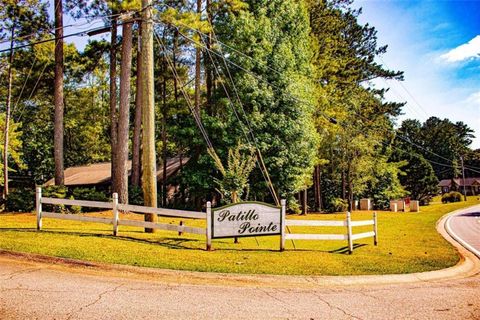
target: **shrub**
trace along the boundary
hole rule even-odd
[[[460,192],[452,191],[453,192],[446,193],[442,195],[442,203],[457,202],[459,202],[463,200],[463,196]]]
[[[17,189],[10,192],[7,198],[5,210],[8,212],[30,212],[34,211],[35,207],[35,191],[29,189],[23,188],[21,189]]]
[[[129,188],[129,195],[128,193],[129,199],[129,204],[136,205],[143,205],[144,203],[143,196],[143,192],[142,188],[138,186],[130,185]]]
[[[331,206],[334,211],[337,212],[343,212],[348,210],[348,201],[340,198],[333,198],[331,202]]]
[[[42,197],[60,198],[63,199],[67,196],[68,189],[64,186],[60,186],[53,185],[49,186],[42,188]]]
[[[60,186],[53,185],[42,188],[42,197],[56,198],[65,199],[67,195],[68,191],[68,189],[64,186]],[[42,205],[42,209],[43,211],[52,212],[65,212],[65,206],[63,205],[55,205],[45,204],[47,205]]]
[[[73,199],[78,200],[98,201],[103,202],[107,202],[110,200],[109,199],[105,193],[101,191],[97,191],[95,187],[91,187],[93,188],[75,188],[72,193]],[[79,212],[80,211],[88,212],[91,211],[96,211],[99,209],[95,208],[83,207],[85,208],[80,208]],[[72,208],[76,206],[72,206],[71,210],[75,210],[77,209]]]

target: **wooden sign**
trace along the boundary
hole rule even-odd
[[[211,216],[211,226],[212,234],[211,238],[247,237],[252,236],[280,235],[282,229],[281,220],[281,208],[258,202],[243,202],[241,203],[233,204],[218,208],[212,209]]]

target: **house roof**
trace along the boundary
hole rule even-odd
[[[456,179],[444,179],[439,182],[438,187],[451,187],[453,180],[453,183],[457,186],[463,186],[463,180],[462,178],[458,178]],[[474,177],[472,178],[465,178],[465,186],[480,185],[480,177]]]
[[[91,185],[110,183],[111,179],[111,165],[110,161],[105,163],[100,163],[81,166],[67,168],[64,172],[65,178],[65,185],[68,186]],[[167,159],[167,163],[166,174],[167,178],[176,173],[180,167],[188,162],[189,158],[180,158],[179,156]],[[163,165],[157,167],[157,180],[162,181],[163,179]],[[128,169],[128,174],[130,177],[131,171],[131,160],[127,162]],[[45,183],[45,186],[54,185],[54,180],[53,178]]]

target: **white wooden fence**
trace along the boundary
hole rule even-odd
[[[42,219],[47,218],[109,224],[113,225],[113,236],[118,235],[118,225],[157,229],[172,231],[176,231],[180,234],[185,233],[197,234],[206,236],[206,249],[211,251],[212,231],[212,226],[211,203],[207,201],[207,212],[202,212],[157,208],[124,204],[119,204],[117,192],[113,194],[112,202],[105,202],[81,200],[74,200],[42,197],[42,191],[39,186],[36,190],[36,202],[37,230],[42,230]],[[286,214],[285,209],[285,200],[282,200],[281,221],[281,228],[280,251],[284,250],[286,240],[348,240],[349,253],[353,253],[353,241],[364,238],[373,237],[375,246],[377,243],[377,214],[373,213],[373,220],[351,221],[351,217],[350,212],[347,212],[346,220],[339,221],[325,220],[297,220],[285,219]],[[192,219],[199,219],[206,220],[206,228],[184,226],[182,222],[178,225],[135,220],[119,219],[119,211],[139,213],[145,213],[154,214],[159,216]],[[79,214],[63,214],[43,211],[42,204],[78,206],[113,210],[113,218],[92,217]],[[346,233],[338,234],[298,234],[285,232],[288,226],[338,227],[342,227],[346,228]],[[364,226],[373,225],[373,231],[353,234],[352,227]]]
[[[159,216],[194,219],[206,219],[206,213],[199,212],[148,207],[122,204],[118,204],[118,197],[117,192],[113,194],[112,202],[104,202],[80,200],[75,200],[52,198],[42,197],[41,188],[36,188],[36,195],[37,230],[42,230],[42,218],[48,218],[109,224],[113,225],[113,235],[117,236],[118,230],[118,226],[120,225],[175,231],[182,233],[189,233],[203,235],[207,236],[207,232],[206,228],[192,227],[186,226],[182,223],[178,225],[167,224],[136,220],[129,220],[119,219],[118,211],[125,211],[139,213],[146,213],[155,214]],[[62,214],[51,212],[45,212],[42,208],[42,204],[61,205],[67,205],[107,209],[113,210],[113,218],[106,218],[85,216],[81,214]]]
[[[299,226],[322,227],[342,227],[346,228],[346,233],[338,234],[298,234],[282,232],[281,239],[281,250],[284,250],[286,240],[344,240],[348,241],[348,246],[350,255],[353,251],[353,241],[364,238],[373,237],[375,246],[378,242],[377,233],[377,216],[375,211],[373,214],[373,220],[351,221],[351,213],[347,211],[346,220],[341,221],[325,220],[285,220],[283,229],[288,226]],[[369,225],[373,225],[373,231],[366,232],[355,234],[352,231],[352,227],[365,226]]]

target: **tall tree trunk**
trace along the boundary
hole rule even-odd
[[[13,71],[12,69],[14,53],[13,48],[14,44],[15,24],[11,27],[11,36],[9,57],[8,76],[8,82],[6,102],[6,110],[4,132],[4,150],[3,154],[4,176],[4,183],[3,198],[6,199],[8,195],[8,188],[9,190],[8,181],[8,156],[9,138],[9,134],[11,106],[12,85],[13,77]]]
[[[318,200],[317,196],[318,192],[317,175],[317,166],[314,166],[313,179],[313,183],[314,201],[314,207],[313,209],[315,212],[318,211]]]
[[[348,165],[347,174],[348,193],[348,209],[351,213],[352,210],[353,194],[353,185],[352,181],[351,168],[350,164]]]
[[[111,125],[110,129],[111,143],[111,178],[112,192],[117,192],[114,181],[116,181],[115,174],[115,169],[117,150],[117,100],[116,69],[117,65],[116,61],[117,43],[117,17],[113,17],[111,21],[111,34],[110,57],[110,71],[109,69],[110,77],[110,95],[109,99],[110,109],[110,119]]]
[[[132,140],[132,167],[131,184],[138,187],[140,186],[141,164],[141,155],[140,157],[141,149],[141,123],[142,111],[141,90],[139,90],[141,78],[142,76],[140,72],[141,68],[141,20],[137,23],[139,28],[138,33],[137,60],[136,85],[135,110],[134,127]]]
[[[346,200],[346,184],[345,169],[342,169],[341,173],[342,191],[342,199],[345,200]]]
[[[63,148],[64,140],[64,106],[63,83],[63,72],[64,67],[63,58],[63,9],[62,0],[55,0],[55,60],[54,83],[54,104],[55,108],[54,121],[54,151],[55,173],[55,185],[64,185],[64,158],[63,160],[64,152]]]
[[[205,52],[204,56],[205,72],[206,91],[207,107],[207,111],[209,115],[212,115],[212,74],[213,72],[212,67],[212,63],[211,61],[207,63],[208,59],[206,58],[209,52]],[[211,0],[206,0],[206,4],[207,20],[212,25],[211,19],[210,4]],[[210,51],[212,43],[211,37],[211,33],[207,33],[206,47],[207,47],[206,51]]]
[[[140,83],[143,106],[142,115],[143,132],[142,139],[142,184],[144,196],[144,202],[146,206],[157,207],[157,186],[156,163],[155,140],[155,124],[154,101],[154,81],[153,40],[152,4],[152,0],[142,0],[142,52],[141,57],[142,59],[141,68],[142,79]],[[145,214],[145,221],[155,222],[156,218],[156,214]],[[154,229],[146,228],[145,232],[154,232]]]
[[[166,79],[164,76],[162,87],[162,98],[163,102],[162,115],[162,163],[163,167],[162,184],[162,206],[166,208],[167,202],[167,130],[166,125],[167,127],[167,121],[166,123],[168,113],[166,101]],[[166,65],[164,70],[166,73]]]
[[[323,207],[322,192],[322,172],[320,166],[318,166],[317,168],[318,170],[317,175],[318,183],[317,181],[318,189],[318,196],[317,194],[318,200],[318,211],[323,211]]]
[[[176,71],[177,69],[177,57],[178,45],[178,41],[179,33],[177,29],[176,28],[174,32],[173,47],[173,56],[172,54],[173,66]],[[176,77],[173,77],[174,87],[174,91],[175,101],[178,102],[178,82]]]
[[[198,45],[196,48],[195,55],[195,100],[194,98],[195,106],[195,111],[199,116],[200,114],[200,97],[201,75],[201,49]],[[201,12],[202,0],[197,0],[197,13],[201,15]],[[198,35],[201,36],[201,34]]]
[[[308,193],[308,189],[305,189],[300,192],[301,198],[301,208],[302,212],[301,213],[302,215],[306,215],[308,211],[307,198]]]
[[[130,100],[131,92],[130,88],[131,83],[130,79],[131,75],[132,51],[132,31],[133,21],[125,21],[122,26],[122,41],[121,62],[120,85],[120,101],[119,108],[118,131],[117,151],[116,160],[114,171],[116,180],[114,181],[115,189],[118,193],[119,202],[126,204],[128,203],[128,156],[129,120]]]

